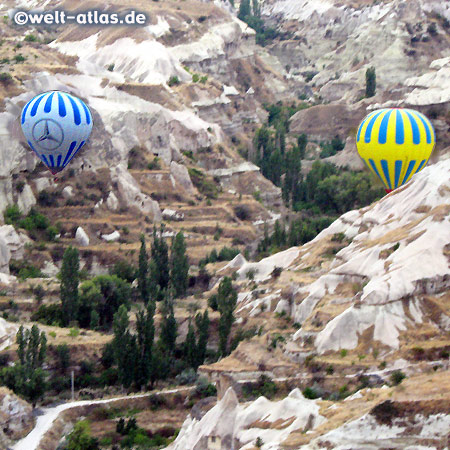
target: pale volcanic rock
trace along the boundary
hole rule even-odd
[[[2,432],[10,438],[13,439],[17,439],[23,437],[32,427],[34,423],[33,409],[30,404],[29,404],[17,396],[9,390],[5,388],[0,388],[0,420],[2,424]]]
[[[280,444],[287,438],[292,431],[308,427],[313,429],[326,420],[319,414],[319,407],[314,400],[305,399],[299,389],[295,389],[286,397],[279,401],[270,401],[264,397],[260,397],[251,403],[239,404],[233,388],[229,387],[222,399],[198,421],[190,415],[184,423],[176,440],[166,450],[200,450],[207,448],[209,439],[213,438],[222,444],[220,448],[251,449],[258,436],[272,449],[278,449]],[[268,426],[258,427],[257,422],[264,422]],[[280,423],[288,423],[282,426],[274,425]]]
[[[129,172],[122,166],[116,166],[111,170],[112,174],[112,180],[117,183],[117,188],[120,202],[122,206],[127,207],[133,206],[139,209],[144,214],[151,216],[153,220],[158,222],[162,220],[161,212],[158,203],[148,196],[140,191],[139,185]]]
[[[18,325],[10,322],[8,322],[4,318],[0,318],[0,351],[15,343],[16,338],[16,334],[18,330]]]
[[[89,246],[90,241],[89,237],[85,231],[82,227],[78,227],[76,231],[75,238],[75,239],[80,246]]]
[[[119,240],[121,236],[119,231],[115,230],[115,231],[109,234],[104,234],[101,236],[103,240],[104,240],[107,242],[115,242]]]
[[[114,193],[115,192],[110,192],[106,200],[106,204],[109,210],[113,211],[117,211],[119,208],[119,201]]]
[[[180,186],[189,194],[195,194],[195,189],[191,180],[187,169],[185,166],[174,161],[172,161],[170,165],[170,172],[173,177],[175,181],[175,187]]]
[[[12,225],[5,225],[0,227],[0,240],[4,242],[8,248],[12,259],[22,259],[24,255],[25,245],[32,241],[24,234],[16,231]]]
[[[21,192],[18,194],[17,199],[17,204],[20,210],[23,214],[28,214],[28,213],[31,209],[37,202],[35,197],[31,188],[28,184],[25,184]]]
[[[314,308],[325,295],[334,293],[338,285],[343,282],[366,281],[357,297],[358,302],[354,303],[327,323],[317,335],[315,344],[319,353],[342,348],[352,349],[358,345],[358,335],[373,326],[373,338],[390,347],[398,348],[400,332],[423,321],[423,306],[419,296],[437,294],[448,289],[450,270],[445,250],[450,241],[449,210],[448,205],[450,170],[449,158],[427,167],[413,177],[412,181],[372,205],[360,210],[346,213],[307,245],[312,246],[326,237],[340,232],[353,241],[337,253],[329,271],[311,284],[298,289],[297,293],[304,293],[302,302],[294,307],[294,318],[300,324],[313,314]],[[300,329],[293,338],[298,339],[306,335]],[[402,302],[408,298],[407,306]]]

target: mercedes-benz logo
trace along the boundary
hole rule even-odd
[[[36,123],[33,127],[32,134],[34,140],[37,146],[44,150],[53,150],[60,146],[64,139],[64,134],[63,130],[59,124],[55,121],[51,119],[42,119]]]

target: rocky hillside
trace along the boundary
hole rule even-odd
[[[240,253],[233,260],[207,263],[208,280],[175,303],[179,351],[188,331],[191,306],[205,311],[223,276],[231,276],[239,295],[230,342],[237,344],[231,355],[199,367],[198,372],[219,385],[219,402],[204,399],[191,412],[169,450],[237,449],[291,450],[364,448],[443,449],[449,424],[448,396],[450,332],[449,287],[450,9],[448,3],[436,0],[385,1],[347,0],[267,0],[260,3],[265,31],[253,29],[237,18],[238,10],[225,1],[172,0],[141,2],[112,0],[107,7],[120,13],[134,7],[146,12],[149,22],[143,27],[15,27],[4,17],[0,30],[0,296],[0,350],[6,364],[16,358],[14,342],[19,320],[28,327],[38,306],[34,287],[41,284],[45,292],[44,306],[54,307],[59,300],[59,273],[64,249],[71,244],[80,250],[83,277],[106,273],[118,261],[137,263],[141,233],[149,238],[155,226],[163,223],[165,239],[184,230],[193,283],[198,282],[198,262],[215,249],[234,246]],[[305,133],[309,141],[301,171],[306,174],[319,156],[321,144],[337,137],[346,147],[326,160],[342,167],[364,170],[355,148],[355,131],[360,121],[371,109],[387,106],[413,107],[428,115],[436,131],[437,145],[429,165],[406,185],[365,208],[345,213],[310,242],[257,260],[251,258],[267,222],[269,229],[278,217],[295,217],[282,203],[281,190],[261,175],[259,167],[242,157],[251,153],[255,131],[269,120],[270,105],[279,102],[297,112],[287,119],[287,150]],[[83,99],[92,110],[95,127],[89,142],[59,178],[54,180],[25,145],[17,119],[24,104],[40,92],[54,89],[69,91]],[[49,346],[67,345],[78,376],[84,360],[99,368],[102,351],[112,333],[62,328],[53,325],[39,326],[48,334]],[[5,446],[24,434],[31,425],[30,408],[5,390],[0,396],[0,414],[9,424],[0,437]],[[104,9],[104,3],[67,0],[3,0],[0,13],[11,18],[14,8]],[[208,352],[217,355],[219,312],[210,310],[211,330]],[[365,75],[370,66],[376,69],[377,95],[365,99]],[[35,230],[23,217],[38,210],[47,226]],[[62,427],[46,438],[57,443],[68,430]],[[110,437],[118,438],[113,417],[107,417]],[[116,383],[102,388],[101,396],[122,388]],[[177,424],[182,422],[186,404],[177,411]],[[57,373],[56,362],[51,360],[45,369]],[[158,328],[162,313],[159,306],[154,320]],[[134,304],[130,322],[134,325],[137,308]],[[105,438],[99,425],[94,436]],[[99,392],[87,389],[92,398]]]
[[[283,330],[267,328],[270,336],[279,331],[285,337],[274,345],[274,349],[283,351],[271,358],[271,346],[267,345],[268,337],[252,344],[244,342],[230,357],[234,360],[232,371],[242,372],[241,376],[256,371],[261,362],[272,376],[292,375],[296,371],[292,361],[304,361],[308,355],[328,355],[344,349],[347,356],[365,361],[370,354],[390,358],[412,358],[415,346],[425,346],[430,354],[444,354],[448,349],[449,316],[448,306],[449,270],[448,249],[450,240],[449,227],[449,158],[427,167],[408,184],[370,206],[357,211],[347,212],[310,242],[300,247],[295,247],[257,262],[248,262],[240,254],[221,270],[224,274],[236,271],[241,282],[237,311],[242,320],[262,323],[272,312],[291,319],[290,326]],[[227,358],[216,364],[199,369],[209,374],[228,370]],[[245,345],[254,345],[253,351],[245,351]],[[278,267],[281,274],[275,279],[274,269]],[[293,324],[300,329],[296,332],[290,331]],[[247,279],[250,271],[254,277],[254,282]]]

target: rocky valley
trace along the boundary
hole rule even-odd
[[[174,0],[89,2],[68,0],[4,0],[0,5],[0,366],[0,448],[19,450],[116,450],[120,448],[184,450],[280,450],[365,449],[444,450],[450,446],[450,294],[450,3],[436,0],[269,0],[248,2]],[[366,115],[379,108],[411,108],[427,115],[435,131],[436,145],[427,165],[407,183],[385,196],[380,181],[370,174],[356,150],[357,127]],[[54,177],[30,150],[19,126],[23,106],[39,93],[54,90],[73,93],[89,106],[94,125],[90,139],[66,169]],[[132,9],[147,14],[145,26],[14,25],[15,11],[94,10],[124,13]],[[367,76],[376,72],[376,91],[367,95]]]

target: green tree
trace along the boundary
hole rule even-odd
[[[79,254],[77,249],[69,246],[64,253],[61,271],[61,275],[60,294],[62,306],[62,317],[63,325],[66,326],[77,317],[78,309],[78,294],[79,272]]]
[[[206,309],[203,314],[199,313],[196,315],[195,319],[198,336],[197,352],[197,356],[196,367],[203,364],[206,356],[207,344],[209,336],[209,328],[210,322],[208,312]]]
[[[137,313],[136,320],[138,364],[135,375],[135,383],[138,388],[147,384],[151,380],[152,372],[154,368],[153,354],[154,334],[155,334],[154,321],[155,303],[149,300],[145,314],[142,310]]]
[[[191,320],[189,320],[188,331],[184,345],[184,358],[189,367],[196,369],[197,367],[197,349],[196,338],[193,326]]]
[[[141,244],[139,256],[138,269],[138,287],[141,299],[145,304],[149,301],[148,270],[148,257],[146,249],[145,236],[141,234]]]
[[[121,305],[130,306],[131,286],[124,280],[114,275],[99,275],[90,280],[84,281],[80,287],[80,295],[79,310],[77,318],[81,327],[89,327],[92,320],[92,313],[94,310],[98,314],[100,327],[109,328],[113,321],[113,317]]]
[[[238,17],[240,20],[244,20],[246,17],[251,15],[251,11],[250,0],[241,0],[241,2],[239,8]]]
[[[304,134],[299,135],[297,139],[297,146],[299,150],[299,153],[300,159],[304,159],[306,151],[307,142],[307,135],[303,133]]]
[[[157,285],[161,292],[168,288],[170,277],[168,247],[163,235],[164,227],[161,225],[159,233],[154,226],[153,235],[153,239],[151,252],[153,264],[150,273],[151,283],[154,290]]]
[[[237,292],[233,287],[231,278],[225,277],[219,285],[217,297],[218,309],[220,314],[219,325],[219,351],[222,357],[228,355],[228,342],[232,325],[235,319],[234,315],[234,311],[237,301]]]
[[[128,365],[128,357],[127,353],[129,352],[130,335],[128,329],[129,321],[127,308],[122,304],[114,315],[113,326],[114,337],[112,343],[115,361],[118,367],[119,379],[124,386],[130,377],[130,372],[135,368],[130,368]]]
[[[39,329],[36,324],[30,329],[24,330],[23,326],[20,327],[16,335],[16,341],[18,345],[17,353],[19,360],[13,367],[6,367],[0,370],[0,383],[5,385],[32,403],[34,408],[38,399],[42,397],[46,390],[45,373],[42,369],[42,367],[46,357],[47,345],[46,337],[44,332],[40,333]]]
[[[162,319],[160,333],[160,340],[159,338],[160,347],[167,356],[172,356],[175,349],[175,346],[177,334],[177,324],[174,313],[173,299],[169,291],[165,297],[162,310]]]
[[[70,351],[68,345],[64,343],[57,346],[56,351],[58,359],[58,363],[59,369],[63,375],[64,374],[65,374],[70,365]]]
[[[172,241],[172,245],[170,259],[170,280],[177,297],[181,297],[185,295],[187,290],[189,265],[186,253],[186,246],[183,232],[179,232]]]
[[[260,8],[258,0],[254,0],[252,1],[253,11],[253,15],[256,17],[260,17]]]
[[[366,70],[366,97],[369,98],[374,96],[376,92],[376,75],[375,68],[371,67]]]
[[[99,445],[97,439],[91,437],[91,432],[89,422],[85,420],[76,423],[72,431],[69,435],[67,439],[66,450],[99,450]]]

